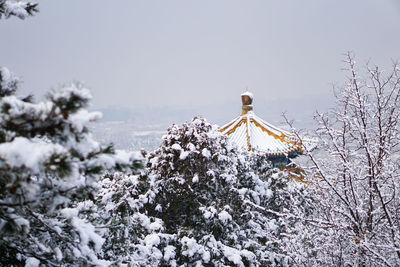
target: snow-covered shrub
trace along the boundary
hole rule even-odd
[[[219,133],[217,129],[201,118],[196,118],[191,122],[180,126],[174,125],[169,128],[160,148],[148,155],[147,169],[140,175],[128,176],[118,173],[113,176],[107,176],[102,182],[102,189],[96,202],[102,214],[97,218],[98,222],[103,221],[105,232],[104,255],[105,259],[138,266],[268,266],[304,263],[311,248],[308,243],[307,234],[303,232],[303,219],[311,210],[311,199],[305,185],[294,181],[272,169],[265,157],[245,152],[241,152],[229,144],[227,138]]]
[[[0,68],[0,252],[0,262],[6,264],[22,262],[27,259],[33,258],[47,265],[65,263],[83,264],[98,263],[97,256],[104,241],[93,225],[80,217],[80,213],[87,211],[86,202],[90,204],[98,177],[108,170],[135,170],[139,163],[139,156],[123,151],[114,151],[112,146],[103,147],[93,139],[87,127],[88,122],[98,119],[101,114],[94,112],[89,112],[85,109],[91,98],[90,92],[78,85],[72,84],[58,91],[51,92],[45,101],[34,103],[31,97],[22,98],[15,95],[19,80],[5,68]]]

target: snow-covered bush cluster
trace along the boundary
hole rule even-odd
[[[72,84],[56,92],[51,92],[45,101],[34,103],[31,97],[22,98],[15,95],[19,80],[5,68],[0,68],[0,251],[0,262],[10,264],[22,262],[26,259],[30,261],[38,260],[47,265],[66,263],[82,264],[95,263],[103,241],[94,226],[80,217],[80,213],[84,210],[84,201],[93,198],[97,180],[107,170],[136,170],[140,161],[139,155],[122,151],[114,151],[112,146],[101,147],[92,137],[87,127],[88,122],[98,119],[101,114],[94,112],[89,112],[85,109],[91,98],[90,92],[78,85]]]
[[[103,249],[105,259],[135,266],[262,266],[289,265],[305,263],[309,260],[308,254],[312,252],[311,237],[304,228],[303,219],[311,212],[312,200],[305,185],[289,179],[281,174],[274,172],[268,162],[263,156],[240,152],[229,144],[226,137],[221,135],[214,127],[201,118],[196,118],[191,122],[180,126],[174,125],[169,128],[160,148],[148,155],[147,168],[139,175],[128,176],[120,173],[108,176],[101,181],[102,189],[96,200],[99,216],[93,219],[104,224],[105,243]]]
[[[289,179],[281,173],[272,169],[265,156],[239,151],[228,143],[227,138],[219,133],[218,129],[200,117],[180,126],[174,125],[169,128],[160,147],[149,154],[139,155],[122,151],[115,151],[111,146],[103,147],[93,139],[87,125],[100,117],[99,113],[85,110],[91,98],[90,93],[80,85],[74,84],[52,92],[41,102],[34,102],[32,97],[17,97],[18,78],[5,68],[0,68],[0,233],[1,263],[11,265],[27,264],[32,265],[81,265],[182,266],[238,266],[285,265],[310,263],[309,255],[314,252],[311,231],[306,231],[305,219],[312,211],[313,202],[308,187]],[[146,165],[139,174],[135,173],[142,162],[142,155],[146,156]]]

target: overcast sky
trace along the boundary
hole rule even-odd
[[[332,83],[343,81],[342,64],[342,54],[349,50],[354,51],[360,64],[370,59],[380,65],[389,66],[392,59],[400,59],[400,5],[398,0],[314,0],[273,1],[261,0],[158,0],[125,1],[81,0],[39,0],[40,14],[24,21],[15,18],[0,21],[0,65],[8,67],[23,78],[23,92],[41,95],[46,91],[73,80],[83,81],[93,92],[95,107],[119,106],[130,107],[190,107],[239,101],[239,96],[246,86],[255,94],[255,102],[298,100],[311,97],[324,97],[330,95]]]

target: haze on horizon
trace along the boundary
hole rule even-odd
[[[240,93],[247,87],[255,94],[255,103],[268,103],[275,102],[276,107],[288,101],[301,109],[305,99],[316,99],[305,103],[313,108],[321,104],[321,100],[331,97],[332,83],[341,83],[345,79],[341,71],[344,52],[353,51],[361,64],[370,59],[378,65],[389,67],[392,59],[400,59],[400,3],[395,0],[319,1],[315,0],[297,1],[269,1],[209,0],[131,1],[77,0],[61,1],[43,0],[39,2],[40,13],[26,21],[15,19],[3,20],[0,24],[0,30],[5,38],[0,43],[1,64],[8,67],[24,80],[22,93],[32,93],[40,96],[50,89],[73,80],[83,81],[92,91],[94,107],[136,107],[140,108],[171,107],[189,108],[210,107],[210,116],[217,116],[219,106],[238,103]]]

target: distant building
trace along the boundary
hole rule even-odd
[[[266,122],[254,114],[253,109],[253,94],[249,92],[246,92],[241,95],[242,103],[242,114],[227,124],[221,127],[220,131],[224,134],[228,136],[230,140],[241,148],[251,151],[257,151],[266,154],[271,162],[276,167],[284,166],[290,163],[290,158],[294,158],[303,152],[303,144],[301,140],[291,133],[270,124]],[[310,148],[314,148],[316,143],[308,139],[307,141],[311,144]]]

